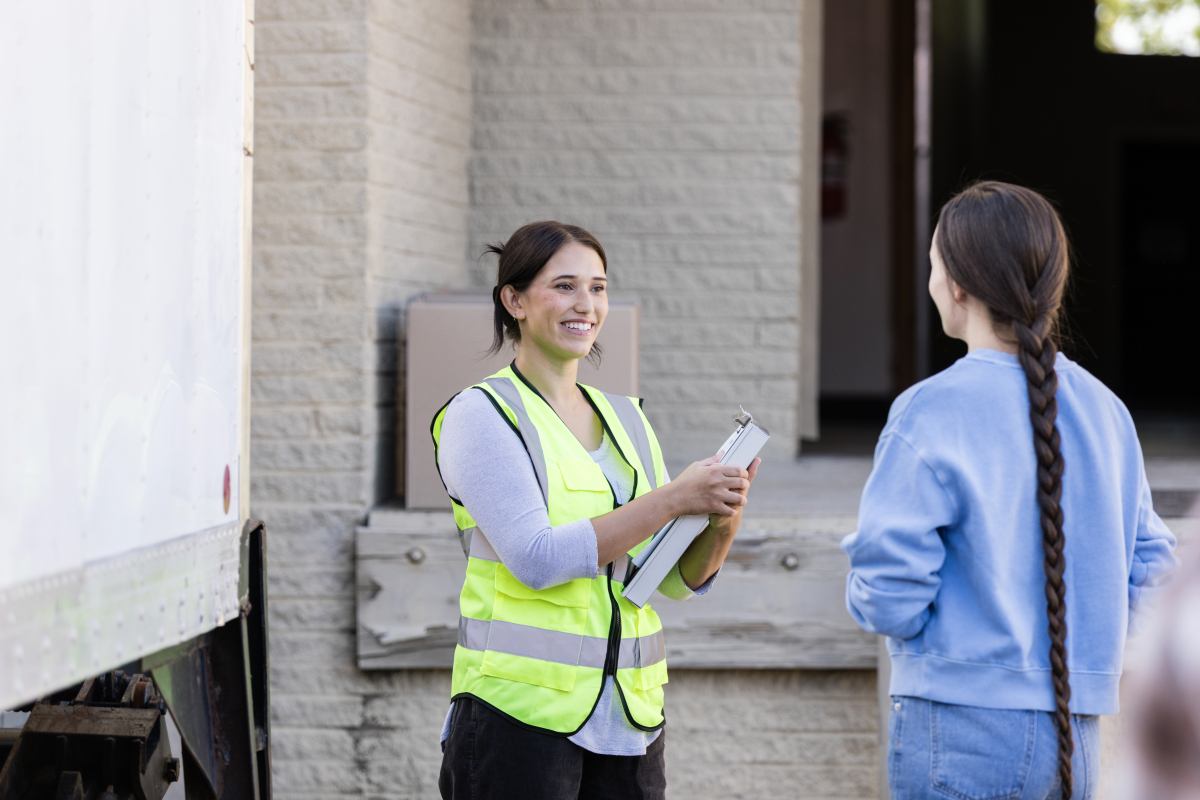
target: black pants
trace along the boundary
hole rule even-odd
[[[649,747],[645,756],[619,756],[594,754],[574,744],[565,738],[532,731],[515,724],[489,708],[468,698],[456,701],[450,733],[445,746],[438,786],[443,800],[600,800],[665,800],[664,731]]]

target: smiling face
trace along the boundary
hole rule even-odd
[[[554,362],[583,358],[589,354],[608,311],[607,280],[604,266],[598,254],[592,248],[571,241],[554,254],[524,291],[518,292],[510,285],[504,286],[501,293],[503,301],[510,314],[520,322],[521,348],[532,346]]]

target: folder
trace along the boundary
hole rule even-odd
[[[709,515],[690,515],[676,518],[659,530],[647,546],[632,559],[633,576],[625,585],[622,596],[641,609],[692,542],[708,525]],[[768,431],[755,423],[752,416],[742,409],[742,414],[734,418],[739,425],[718,451],[723,453],[718,463],[747,469],[771,435]]]

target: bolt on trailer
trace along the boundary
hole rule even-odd
[[[0,798],[156,799],[170,795],[189,798],[270,798],[270,779],[264,526],[248,514],[249,276],[253,85],[253,1],[151,3],[115,0],[62,7],[55,3],[0,4],[0,262],[5,289],[0,294],[0,664]]]

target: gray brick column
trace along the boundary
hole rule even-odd
[[[532,0],[475,0],[473,51],[474,101],[470,234],[472,254],[529,220],[553,217],[583,225],[599,237],[609,253],[613,293],[643,300],[642,385],[648,413],[673,464],[709,455],[731,429],[730,414],[742,402],[772,430],[774,454],[792,457],[797,442],[800,324],[801,2],[794,0],[536,2]],[[478,280],[495,280],[488,261]]]
[[[275,778],[279,798],[326,798],[346,796],[435,796],[436,731],[448,692],[448,673],[369,675],[357,671],[354,655],[353,528],[372,504],[391,495],[395,477],[396,402],[399,393],[399,309],[417,291],[466,285],[467,164],[470,126],[469,9],[467,1],[259,0],[257,5],[256,136],[252,380],[252,514],[267,520],[269,530]],[[401,697],[406,713],[397,713],[392,697]],[[412,703],[430,706],[414,718]]]

